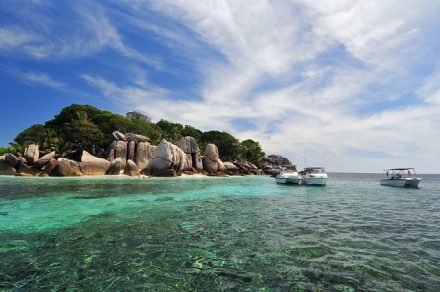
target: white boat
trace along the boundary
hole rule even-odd
[[[284,168],[280,170],[276,177],[276,181],[277,183],[286,184],[299,184],[301,180],[301,178],[296,170],[296,168],[293,170],[289,170],[285,168]]]
[[[302,179],[302,183],[306,185],[314,185],[325,186],[328,178],[327,172],[326,174],[324,167],[308,167],[301,171],[300,174]]]
[[[395,168],[391,169],[384,170],[383,177],[380,181],[381,185],[397,187],[417,188],[422,178],[416,176],[415,168]]]

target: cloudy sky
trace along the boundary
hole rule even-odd
[[[132,110],[144,112],[156,121],[162,118],[208,130],[214,129],[227,131],[241,139],[251,138],[260,141],[267,154],[283,154],[302,167],[306,155],[307,165],[324,165],[330,171],[379,172],[386,167],[415,167],[423,173],[440,173],[440,23],[439,19],[440,1],[394,0],[351,1],[347,0],[214,1],[165,0],[157,1],[128,0],[124,1],[34,1],[2,0],[0,4],[0,94],[2,113],[0,117],[0,145],[6,146],[18,132],[35,123],[41,123],[53,117],[63,107],[73,103],[88,104],[123,114]]]

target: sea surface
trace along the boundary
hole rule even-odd
[[[212,178],[160,178],[144,179],[0,177],[0,290],[90,290],[97,291],[134,290],[157,291],[207,291],[230,290],[271,291],[440,291],[440,175],[424,175],[419,189],[392,188],[379,185],[380,174],[350,174],[332,173],[326,187],[289,186],[276,184],[273,178],[263,176]]]

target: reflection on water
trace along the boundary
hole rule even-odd
[[[425,177],[419,189],[399,189],[380,186],[378,182],[380,175],[332,174],[327,187],[321,188],[277,185],[270,177],[122,180],[118,179],[38,178],[0,178],[0,289],[67,289],[74,288],[90,290],[214,290],[229,289],[326,290],[347,291],[372,289],[377,290],[437,290],[440,285],[440,179],[434,176]]]

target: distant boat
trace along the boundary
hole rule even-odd
[[[301,180],[301,178],[296,170],[296,168],[292,170],[289,170],[285,168],[282,168],[276,177],[276,181],[277,183],[286,184],[299,184]]]
[[[395,168],[391,169],[384,170],[383,179],[380,180],[380,184],[387,186],[400,187],[417,188],[422,178],[416,176],[415,168]]]
[[[325,186],[328,178],[327,172],[326,174],[324,167],[308,167],[301,171],[300,174],[302,179],[302,183],[306,185],[316,185]]]

